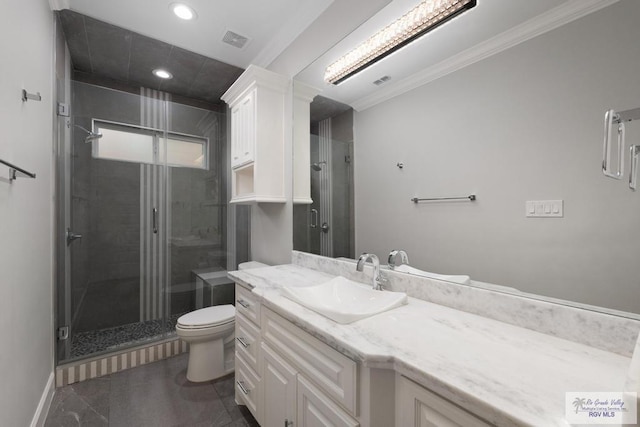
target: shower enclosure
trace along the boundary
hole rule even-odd
[[[311,124],[310,147],[310,163],[309,167],[312,205],[294,205],[294,249],[301,251],[332,257],[354,257],[355,253],[353,226],[353,141],[352,122],[353,114],[351,110],[336,117],[322,120]]]
[[[201,307],[233,303],[233,284],[225,277],[228,264],[235,268],[235,252],[229,257],[227,245],[227,145],[225,108],[216,106],[196,107],[173,102],[168,94],[146,89],[134,93],[73,81],[70,86],[70,115],[59,117],[64,123],[64,136],[59,133],[58,178],[58,227],[62,237],[58,245],[59,263],[57,298],[57,359],[59,364],[165,338],[174,332],[175,322],[181,314]]]

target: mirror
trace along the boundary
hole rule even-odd
[[[640,142],[640,120],[626,123],[625,172],[622,180],[609,179],[602,174],[604,115],[609,108],[618,111],[640,108],[640,49],[639,2],[623,0],[597,10],[571,10],[578,19],[569,18],[568,1],[497,0],[486,2],[335,87],[322,82],[324,68],[408,7],[406,1],[394,1],[300,73],[295,80],[320,89],[321,103],[328,99],[353,107],[353,152],[350,166],[353,179],[353,245],[349,258],[363,251],[375,253],[384,261],[393,248],[407,251],[412,268],[446,275],[469,275],[472,284],[531,297],[553,300],[640,319],[640,195],[629,189],[629,149]],[[294,206],[294,249],[319,253],[311,240],[322,238],[322,218],[315,224],[310,205]],[[463,197],[459,200],[411,202],[413,198]],[[314,163],[324,166],[322,157],[308,161],[313,194]],[[388,75],[390,80],[379,85],[372,83]],[[555,29],[544,33],[544,24]]]

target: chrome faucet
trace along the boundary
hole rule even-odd
[[[363,253],[359,258],[357,262],[356,270],[362,273],[364,265],[367,261],[371,261],[373,265],[373,276],[372,285],[374,290],[383,290],[382,285],[386,280],[382,275],[380,271],[380,265],[378,257],[375,254]]]
[[[396,266],[396,258],[399,254],[400,256],[401,264],[409,264],[409,261],[407,253],[403,250],[393,250],[389,253],[388,260],[388,267],[393,270]]]

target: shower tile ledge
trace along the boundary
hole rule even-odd
[[[279,289],[284,286],[310,286],[330,280],[334,275],[296,265],[283,265],[252,270],[230,272],[229,277],[258,296],[262,304],[335,349],[370,368],[392,369],[496,426],[531,425],[565,426],[565,391],[623,391],[631,361],[628,357],[438,304],[410,297],[406,306],[346,325],[338,324],[284,297]]]

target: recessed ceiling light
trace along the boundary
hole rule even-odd
[[[182,3],[171,3],[169,7],[173,12],[176,16],[184,20],[191,20],[196,19],[197,15],[194,9]]]
[[[162,79],[169,79],[173,78],[173,75],[169,72],[166,70],[158,68],[159,69],[155,69],[152,71],[154,75]]]

